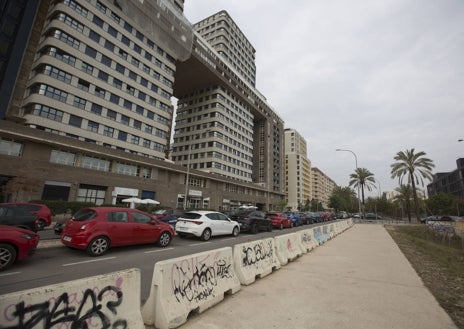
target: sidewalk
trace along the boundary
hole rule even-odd
[[[181,328],[224,329],[304,328],[371,329],[395,328],[402,329],[434,329],[457,328],[449,317],[426,288],[416,273],[382,225],[373,224],[357,224],[311,252],[284,266],[280,269],[248,286],[242,286],[241,290],[205,312],[191,317]]]

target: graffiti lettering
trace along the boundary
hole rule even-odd
[[[112,318],[117,315],[117,308],[121,305],[123,298],[123,293],[117,286],[107,286],[97,294],[92,289],[88,289],[83,292],[83,296],[79,303],[74,303],[77,297],[71,294],[72,298],[70,303],[70,295],[65,292],[58,297],[51,300],[31,305],[27,305],[22,301],[11,307],[12,311],[6,318],[13,324],[5,329],[57,328],[86,329],[92,327],[106,329],[110,328],[127,329],[127,321],[123,319],[117,319],[112,324]]]
[[[177,264],[173,265],[171,274],[173,291],[175,297],[178,302],[185,300],[189,302],[195,301],[196,302],[207,299],[211,296],[214,296],[214,289],[218,284],[218,280],[232,278],[233,276],[231,270],[232,264],[226,260],[220,259],[208,264],[207,258],[203,259],[195,258],[196,259],[185,260]]]
[[[311,235],[310,235],[305,232],[306,233],[302,233],[301,238],[301,242],[304,244],[310,244],[312,240]]]
[[[272,260],[274,254],[274,250],[273,245],[271,241],[267,241],[267,247],[263,241],[259,241],[256,245],[248,247],[244,246],[242,250],[243,256],[242,262],[243,266],[248,266],[256,264],[267,259]]]

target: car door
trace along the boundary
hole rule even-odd
[[[147,215],[142,213],[136,212],[131,212],[132,218],[132,233],[131,237],[132,239],[131,244],[150,243],[156,241],[159,235],[160,225],[156,225],[152,223],[154,219]]]
[[[217,213],[217,218],[218,216],[217,222],[218,220],[218,226],[220,226],[222,234],[232,234],[233,229],[234,225],[226,215],[221,213]]]
[[[121,210],[113,211],[108,212],[106,217],[107,219],[106,227],[104,229],[111,240],[111,244],[115,246],[118,245],[126,245],[130,243],[131,239],[131,225],[127,211],[121,208]]]

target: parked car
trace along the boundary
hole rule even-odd
[[[307,217],[308,215],[311,219],[313,224],[314,223],[318,223],[323,221],[322,220],[321,213],[319,212],[311,212],[307,213]]]
[[[298,226],[303,225],[303,222],[298,211],[293,211],[291,212],[285,212],[285,214],[288,218],[292,220],[293,224],[293,226]]]
[[[14,205],[8,204],[0,204],[0,225],[6,225],[15,226],[30,230],[35,232],[37,231],[38,215],[30,212],[20,207]]]
[[[365,218],[368,219],[381,219],[381,216],[375,213],[366,213]]]
[[[166,209],[159,209],[155,211],[152,213],[155,217],[157,219],[161,219],[166,216],[174,214],[174,209],[170,208]]]
[[[47,206],[43,204],[31,203],[3,203],[2,205],[10,205],[18,207],[38,216],[36,223],[36,230],[42,230],[46,227],[51,225],[52,218],[51,210]]]
[[[243,210],[238,212],[235,215],[231,216],[231,219],[236,221],[239,223],[241,231],[248,231],[254,234],[258,233],[260,230],[265,231],[272,231],[273,227],[272,221],[269,219],[263,211],[255,210]]]
[[[22,260],[34,254],[37,248],[40,238],[38,234],[32,231],[13,226],[4,225],[0,225],[0,271],[4,270],[13,264],[14,262]]]
[[[427,217],[426,222],[426,223],[433,222],[457,222],[464,221],[464,218],[459,216],[441,215],[437,215],[439,216],[431,216]]]
[[[271,220],[271,221],[274,228],[282,229],[285,228],[289,228],[293,227],[293,221],[284,214],[285,213],[279,212],[270,212],[265,215]]]
[[[160,220],[168,224],[174,228],[177,222],[179,216],[172,214],[170,215],[168,215],[161,218]]]
[[[232,220],[222,213],[214,211],[209,211],[200,210],[196,211],[190,211],[178,218],[175,229],[180,238],[191,236],[198,237],[205,241],[209,240],[212,236],[227,235],[238,236],[240,231],[240,227],[238,222]]]
[[[157,219],[152,215],[136,209],[115,207],[91,207],[79,210],[71,219],[67,221],[61,235],[61,242],[66,246],[77,249],[86,250],[89,255],[94,256],[100,256],[107,252],[110,247],[155,243],[162,247],[168,246],[174,236],[174,231],[171,226]]]

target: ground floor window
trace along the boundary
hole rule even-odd
[[[101,205],[104,203],[105,199],[106,191],[107,187],[101,186],[90,185],[84,184],[80,184],[78,189],[76,201],[84,202],[88,202],[95,203],[95,205]]]
[[[58,185],[45,184],[43,190],[41,199],[44,200],[51,200],[68,201],[69,199],[70,186]]]

